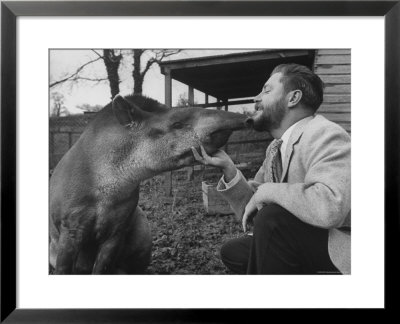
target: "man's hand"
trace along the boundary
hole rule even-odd
[[[246,232],[250,229],[250,224],[255,215],[257,214],[258,210],[256,203],[255,205],[254,194],[246,206],[245,209],[242,219],[242,223],[243,231]]]
[[[262,183],[252,180],[250,180],[247,182],[251,189],[255,192],[256,192],[258,188],[261,184]]]
[[[212,155],[213,156],[208,155],[203,146],[200,146],[201,152],[201,156],[198,152],[194,147],[191,148],[194,156],[196,160],[202,164],[206,165],[210,165],[219,168],[223,171],[225,180],[226,182],[230,182],[236,175],[237,171],[235,166],[229,155],[222,150],[219,150]]]
[[[228,155],[222,150],[219,150],[216,152],[211,156],[207,154],[203,146],[200,146],[201,152],[201,156],[198,152],[194,147],[191,148],[194,156],[197,161],[201,163],[201,164],[214,166],[219,168],[222,169],[226,168],[232,161]]]

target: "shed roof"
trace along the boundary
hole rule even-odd
[[[221,55],[166,61],[160,64],[161,69],[161,73],[165,75],[170,73],[172,78],[218,99],[225,100],[237,98],[245,98],[252,97],[257,94],[260,90],[275,66],[284,63],[296,63],[305,65],[311,68],[314,60],[315,50],[293,49],[280,49],[278,50],[264,50]]]

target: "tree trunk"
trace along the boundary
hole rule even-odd
[[[134,83],[134,94],[142,94],[143,90],[143,83],[144,77],[141,72],[141,55],[145,52],[141,49],[134,49],[133,52],[133,56],[134,60],[133,65],[133,70],[132,74]]]
[[[117,55],[115,54],[114,50],[110,49],[105,49],[103,50],[104,56],[104,62],[105,64],[110,85],[111,93],[111,98],[113,98],[120,92],[119,85],[120,81],[118,71],[122,56],[121,54]]]
[[[57,102],[56,104],[55,102],[54,109],[54,114],[56,117],[60,117],[61,113],[61,105],[62,107],[61,103]]]

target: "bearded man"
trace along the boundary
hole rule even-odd
[[[274,139],[267,149],[266,158],[253,180],[247,181],[227,154],[221,150],[210,156],[201,147],[201,155],[193,148],[193,154],[198,162],[220,168],[224,173],[216,188],[229,203],[238,218],[242,220],[244,236],[227,241],[221,248],[221,258],[225,265],[235,273],[260,274],[350,274],[350,219],[351,197],[351,154],[350,137],[344,129],[316,113],[323,100],[323,81],[307,67],[296,64],[284,64],[276,67],[258,95],[254,98],[256,113],[249,121],[256,131],[268,131]]]

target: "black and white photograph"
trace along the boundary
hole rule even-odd
[[[272,1],[217,0],[213,1],[26,1],[8,0],[1,3],[1,225],[1,274],[0,321],[7,323],[121,323],[144,322],[221,323],[242,321],[243,315],[251,321],[275,310],[397,309],[392,295],[396,279],[394,263],[398,238],[399,77],[399,0],[371,1]]]
[[[65,49],[51,48],[49,52],[49,275],[79,274],[210,275],[255,274],[268,275],[351,275],[351,48],[170,49],[148,48],[122,48]]]

